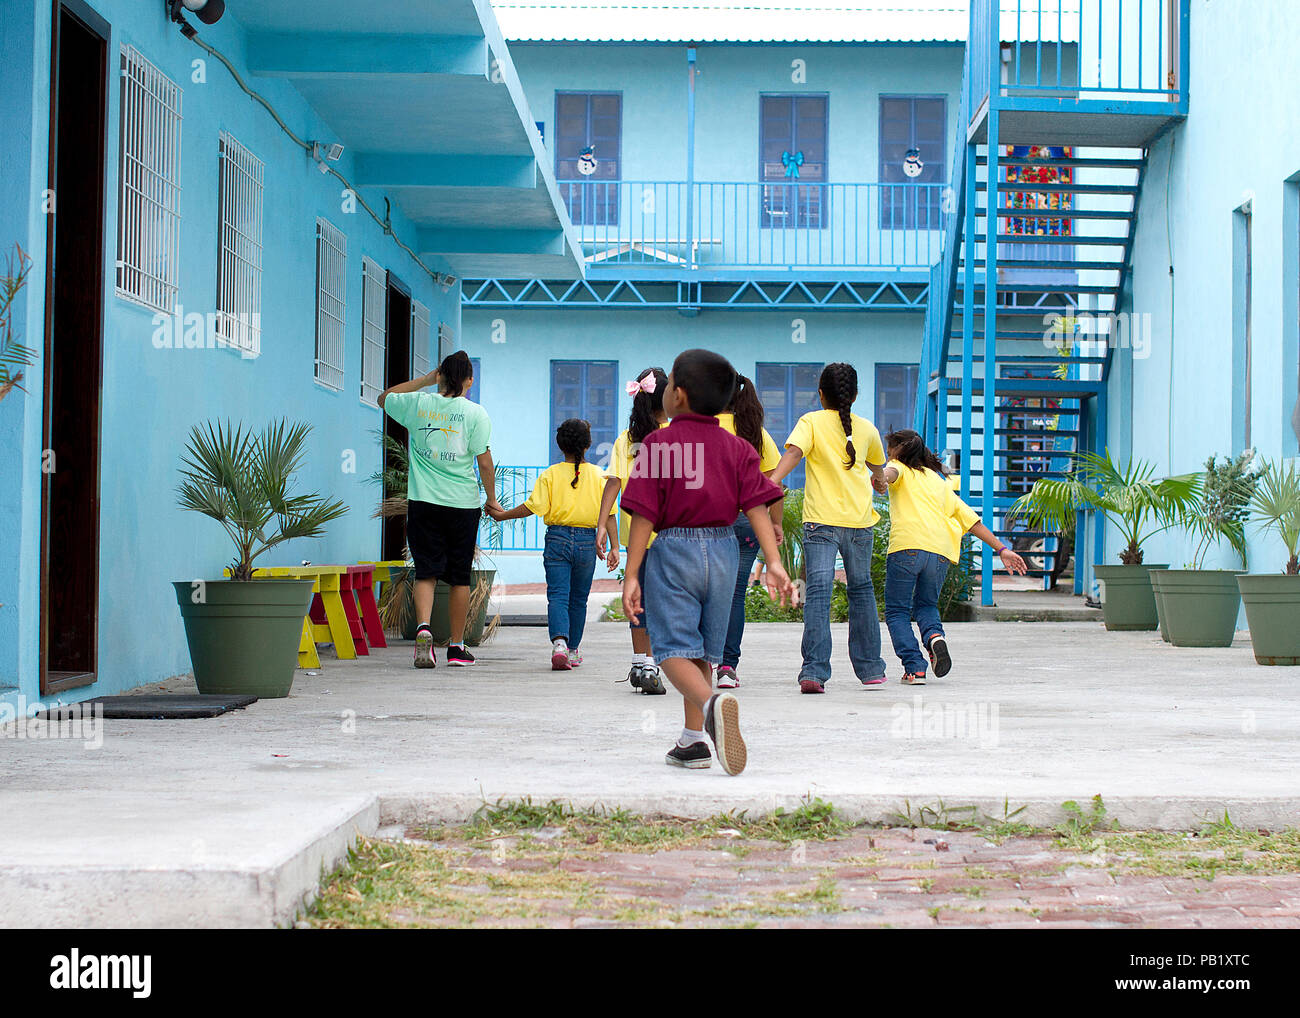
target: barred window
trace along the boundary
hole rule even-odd
[[[121,48],[121,119],[119,221],[116,267],[116,293],[127,299],[170,314],[176,306],[179,278],[181,89],[131,46]]]
[[[336,390],[342,390],[344,382],[344,334],[346,299],[346,235],[322,217],[316,220],[316,270],[317,288],[316,313],[315,379],[323,385]]]
[[[387,338],[386,329],[386,271],[369,257],[363,257],[362,353],[360,395],[363,402],[375,405],[383,388]]]
[[[238,349],[246,356],[260,355],[260,314],[262,257],[263,163],[229,134],[222,131],[219,137],[219,203],[217,289],[217,335],[220,340]]]
[[[421,377],[430,371],[430,348],[431,330],[429,309],[418,301],[413,301],[411,315],[412,361],[413,377]]]

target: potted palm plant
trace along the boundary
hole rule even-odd
[[[182,460],[181,482],[177,489],[179,507],[216,519],[236,546],[228,579],[173,582],[185,628],[197,687],[204,694],[238,694],[269,698],[288,696],[292,683],[304,617],[311,606],[313,582],[309,579],[253,579],[256,560],[268,550],[293,539],[319,537],[328,523],[347,513],[347,505],[318,494],[290,494],[290,485],[303,457],[310,425],[280,421],[268,424],[259,434],[221,422],[193,426]]]
[[[1233,458],[1210,457],[1196,498],[1177,513],[1179,522],[1196,540],[1191,563],[1186,569],[1153,570],[1151,577],[1163,636],[1173,645],[1191,647],[1227,647],[1233,642],[1241,601],[1237,580],[1240,570],[1204,568],[1208,553],[1225,539],[1240,559],[1243,571],[1247,566],[1246,522],[1258,478],[1250,469],[1253,453],[1245,452]]]
[[[1237,579],[1244,603],[1256,661],[1263,665],[1300,665],[1300,570],[1300,474],[1294,461],[1285,468],[1275,463],[1267,464],[1261,472],[1252,502],[1255,518],[1264,531],[1277,535],[1289,556],[1282,573],[1238,575]]]
[[[1152,465],[1131,459],[1121,466],[1112,460],[1108,449],[1104,455],[1087,452],[1074,454],[1074,463],[1065,479],[1039,479],[1030,491],[1015,501],[1010,516],[1012,520],[1022,517],[1037,528],[1063,530],[1078,512],[1098,513],[1119,531],[1124,542],[1119,555],[1120,565],[1095,564],[1094,571],[1102,589],[1103,619],[1107,630],[1155,630],[1159,622],[1149,572],[1167,566],[1145,564],[1142,546],[1151,537],[1174,525],[1175,516],[1196,498],[1200,477],[1192,474],[1156,479]]]
[[[0,401],[14,390],[25,391],[21,385],[24,375],[21,369],[34,363],[35,351],[20,342],[14,333],[12,307],[26,283],[31,270],[32,261],[19,245],[15,245],[15,251],[6,257],[4,275],[0,276]]]

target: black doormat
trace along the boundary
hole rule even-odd
[[[102,708],[104,719],[156,720],[202,718],[211,718],[232,710],[242,709],[257,701],[258,697],[243,695],[157,694],[153,695],[127,695],[105,696],[53,709],[40,716],[50,720],[61,720],[69,718],[90,716],[97,706]]]

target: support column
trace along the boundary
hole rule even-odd
[[[695,132],[695,101],[696,49],[692,47],[687,49],[687,151],[685,208],[686,212],[686,249],[685,253],[690,269],[697,268],[694,244],[694,154]]]
[[[996,388],[997,254],[998,216],[999,112],[991,94],[987,120],[987,159],[984,303],[984,341],[982,480],[981,518],[988,528],[995,529],[997,479]],[[984,606],[993,606],[992,578],[993,574],[993,550],[985,545],[982,549],[981,601]]]

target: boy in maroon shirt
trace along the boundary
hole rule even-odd
[[[782,489],[762,474],[755,448],[721,428],[715,415],[727,408],[736,384],[737,373],[726,359],[708,350],[686,350],[675,360],[664,395],[664,407],[672,423],[644,439],[622,498],[622,507],[632,515],[622,606],[629,618],[642,610],[642,592],[636,576],[646,560],[646,585],[652,592],[643,609],[656,662],[684,698],[685,729],[666,757],[667,764],[702,769],[712,764],[705,733],[713,740],[723,771],[735,775],[744,769],[748,754],[738,726],[738,701],[732,693],[712,694],[712,667],[721,662],[738,568],[738,547],[733,528],[738,511],[747,514],[765,556],[768,594],[786,604],[794,589],[781,564],[767,506],[783,497]],[[647,543],[652,530],[658,534],[647,555]]]

